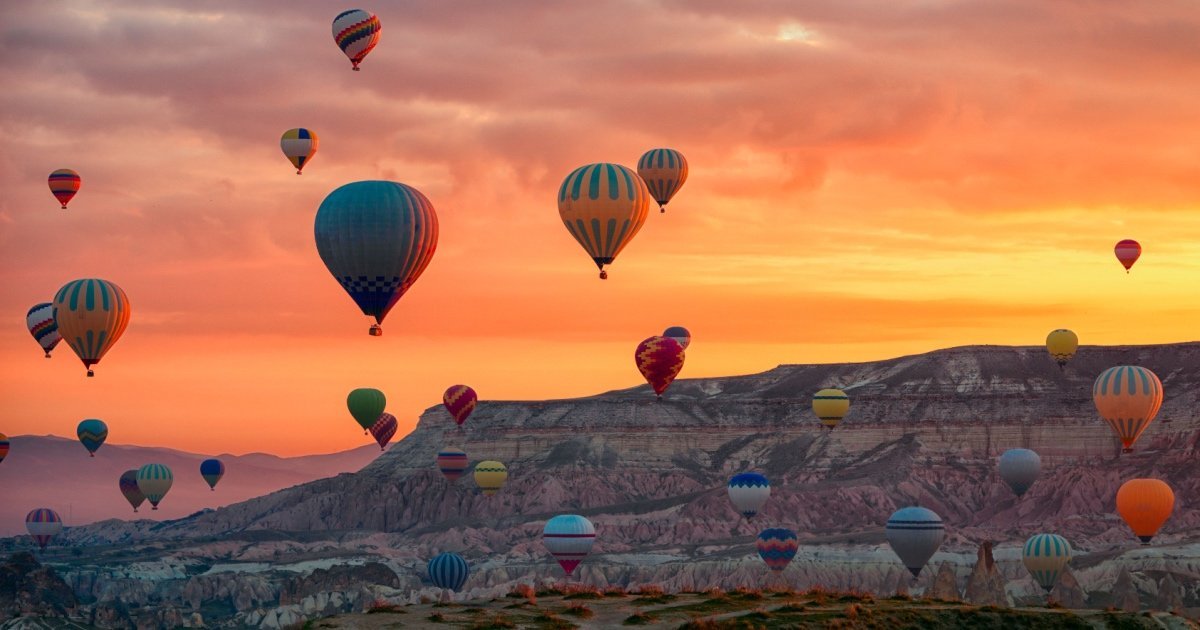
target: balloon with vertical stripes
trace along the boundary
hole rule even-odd
[[[1103,371],[1095,381],[1093,389],[1093,399],[1100,416],[1108,423],[1123,445],[1123,452],[1132,452],[1132,446],[1155,418],[1163,402],[1163,386],[1156,374],[1150,370],[1139,366],[1116,366]]]
[[[68,282],[57,292],[53,301],[53,315],[61,336],[77,355],[87,369],[87,377],[95,376],[92,366],[97,365],[123,334],[130,320],[131,310],[129,300],[124,291],[113,282],[97,278],[86,278]]]
[[[612,263],[643,226],[647,215],[650,193],[641,177],[634,171],[622,165],[610,163],[596,163],[578,167],[565,178],[558,194],[558,210],[565,227],[583,248],[599,269],[601,279],[608,278],[604,267]]]
[[[153,510],[157,510],[158,505],[170,489],[173,483],[173,474],[170,468],[165,465],[154,463],[141,466],[138,470],[136,477],[136,482],[139,490],[150,502]]]
[[[679,151],[668,148],[656,148],[648,151],[642,155],[638,162],[637,171],[639,175],[645,182],[652,196],[658,204],[661,212],[665,212],[665,207],[686,181],[688,174],[688,165],[686,159]]]
[[[1071,545],[1064,538],[1056,534],[1041,533],[1033,536],[1027,540],[1022,552],[1022,560],[1024,565],[1038,584],[1048,593],[1052,590],[1062,571],[1070,561],[1072,553]]]
[[[430,580],[437,587],[459,592],[469,577],[470,568],[465,559],[457,553],[449,552],[442,552],[429,561],[427,569]]]

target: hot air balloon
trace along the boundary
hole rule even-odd
[[[462,588],[469,576],[469,565],[459,554],[448,552],[443,552],[434,557],[427,565],[427,570],[430,580],[436,587],[458,591]]]
[[[1093,399],[1100,416],[1107,422],[1120,439],[1124,447],[1123,452],[1132,452],[1132,446],[1159,412],[1163,399],[1163,388],[1160,380],[1151,370],[1136,366],[1116,366],[1106,370],[1096,379],[1093,389]]]
[[[71,281],[63,286],[57,293],[53,301],[54,317],[60,334],[85,365],[88,377],[94,376],[92,366],[98,363],[122,335],[129,322],[131,311],[129,301],[124,291],[114,283],[101,279],[90,278]]]
[[[658,148],[645,152],[638,161],[637,172],[644,181],[649,191],[660,207],[660,212],[666,212],[664,207],[683,185],[688,175],[688,168],[687,161],[681,153],[673,149],[663,148]]]
[[[1120,263],[1124,266],[1128,273],[1133,265],[1140,257],[1142,250],[1141,246],[1137,241],[1130,239],[1125,239],[1118,242],[1114,248],[1114,252]]]
[[[215,491],[215,486],[223,476],[225,472],[225,466],[219,459],[212,458],[201,461],[200,468],[200,473],[202,477],[210,487],[210,490]]]
[[[369,332],[374,336],[382,335],[381,323],[388,313],[417,280],[432,259],[438,240],[438,218],[430,201],[416,189],[401,183],[382,181],[360,181],[341,186],[329,194],[319,207],[315,221],[315,237],[320,257],[331,273],[366,315],[376,319]]]
[[[1079,343],[1077,335],[1072,330],[1062,329],[1056,329],[1048,334],[1046,341],[1047,350],[1057,363],[1061,369],[1075,356]]]
[[[91,457],[94,457],[94,453],[98,450],[105,441],[108,435],[108,429],[106,424],[102,421],[98,419],[85,419],[78,424],[77,429],[77,436],[82,445],[88,450]]]
[[[398,426],[396,418],[391,414],[385,412],[379,416],[376,422],[372,424],[369,430],[371,434],[380,446],[382,452],[387,444],[396,433]]]
[[[646,339],[638,345],[635,354],[635,363],[642,374],[660,399],[683,367],[685,356],[684,350],[680,344],[672,339],[660,336],[654,336]]]
[[[685,351],[690,344],[691,338],[690,332],[685,328],[681,326],[673,326],[666,329],[661,336],[675,340]]]
[[[282,151],[289,161],[295,166],[297,175],[301,174],[303,168],[317,152],[319,141],[318,136],[313,132],[304,128],[293,128],[284,132],[280,142]]]
[[[754,472],[735,474],[728,483],[728,492],[730,499],[737,511],[748,520],[755,516],[770,496],[771,491],[768,479],[764,475]]]
[[[1117,511],[1144,545],[1148,545],[1171,514],[1174,504],[1174,493],[1166,483],[1158,479],[1133,479],[1126,482],[1121,486],[1116,496]]]
[[[831,430],[836,427],[848,412],[850,405],[849,397],[840,389],[821,389],[813,396],[812,407],[813,411],[823,426]]]
[[[1028,540],[1023,549],[1022,557],[1023,563],[1034,579],[1047,593],[1051,591],[1061,572],[1071,559],[1072,550],[1068,542],[1058,534],[1035,534]]]
[[[463,451],[455,449],[443,449],[438,453],[436,461],[440,471],[448,481],[454,482],[465,473],[469,465],[467,455]]]
[[[796,554],[798,547],[798,539],[796,533],[790,530],[779,528],[769,528],[762,531],[757,538],[756,547],[760,556],[772,571],[780,572],[784,570]]]
[[[601,279],[608,278],[604,266],[610,264],[637,233],[645,222],[650,194],[642,178],[629,168],[618,164],[596,163],[577,168],[565,178],[558,195],[558,205],[560,216],[571,235],[580,243],[599,269]]]
[[[137,481],[137,476],[138,470],[127,470],[120,476],[119,483],[119,487],[122,494],[132,507],[135,514],[138,508],[146,499],[145,495],[140,491]]]
[[[444,392],[443,401],[445,407],[455,421],[457,425],[461,427],[475,409],[477,402],[476,392],[470,387],[465,385],[453,385]]]
[[[25,520],[27,529],[34,541],[38,544],[40,549],[44,550],[51,540],[63,530],[62,518],[54,510],[46,508],[38,508],[29,512]]]
[[[1039,477],[1041,464],[1039,455],[1032,450],[1020,448],[1006,450],[999,459],[999,473],[1001,478],[1012,490],[1018,497],[1022,496]]]
[[[27,314],[27,324],[28,330],[44,351],[46,358],[51,358],[51,352],[62,339],[58,331],[58,327],[54,317],[52,303],[41,303],[32,307]]]
[[[6,435],[0,432],[0,462],[2,462],[6,457],[10,449],[10,443]]]
[[[558,515],[547,521],[543,531],[543,541],[547,549],[558,562],[567,576],[571,576],[574,570],[590,553],[595,540],[595,530],[593,525],[587,518],[577,515]]]
[[[81,179],[79,175],[76,171],[69,169],[59,169],[52,172],[48,178],[48,184],[51,191],[54,196],[61,204],[61,209],[67,209],[69,201],[75,196],[81,186]]]
[[[335,42],[343,52],[351,60],[353,71],[359,71],[359,65],[363,60],[379,42],[381,34],[381,23],[377,16],[362,9],[354,9],[341,12],[333,19],[332,32]]]
[[[473,474],[475,482],[485,496],[491,496],[496,494],[506,481],[508,475],[506,466],[502,462],[488,460],[477,463]]]
[[[893,550],[915,578],[940,546],[945,538],[945,531],[943,523],[939,516],[929,509],[917,506],[903,508],[895,512],[889,519],[886,526],[886,537]]]
[[[347,398],[347,407],[356,421],[364,430],[364,435],[386,409],[386,397],[380,390],[372,388],[358,388],[351,391]]]
[[[173,484],[173,474],[169,467],[161,464],[146,464],[139,468],[136,475],[136,482],[139,490],[152,505],[152,510],[156,510],[159,503],[165,496]]]

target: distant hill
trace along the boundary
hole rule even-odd
[[[25,514],[36,507],[51,507],[73,526],[111,518],[152,518],[160,520],[185,516],[206,508],[216,508],[314,480],[359,470],[380,454],[378,447],[370,445],[338,453],[287,458],[261,453],[242,455],[216,455],[226,464],[226,475],[212,492],[199,474],[199,463],[210,456],[162,448],[105,444],[92,459],[76,440],[53,436],[26,436],[11,436],[11,452],[0,465],[0,484],[4,498],[0,503],[0,535],[23,534]],[[123,471],[151,462],[169,465],[175,476],[175,484],[156,512],[145,502],[136,515],[119,491],[118,480]]]

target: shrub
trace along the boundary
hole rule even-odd
[[[636,611],[623,621],[623,625],[646,625],[655,622],[655,617],[641,611]]]
[[[585,619],[591,618],[594,616],[594,612],[584,604],[572,603],[567,606],[563,613],[569,615]]]

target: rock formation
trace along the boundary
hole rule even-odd
[[[1158,589],[1158,595],[1155,601],[1155,607],[1161,610],[1172,612],[1181,610],[1184,604],[1183,597],[1183,590],[1180,584],[1176,580],[1173,574],[1168,573],[1159,584]]]
[[[943,562],[940,566],[937,572],[932,585],[923,595],[928,598],[956,601],[961,600],[961,595],[957,585],[957,579],[954,565],[948,562]]]
[[[1052,600],[1066,608],[1086,608],[1086,594],[1070,569],[1066,568],[1062,572],[1050,595]]]
[[[21,616],[55,617],[66,618],[77,605],[76,597],[70,587],[61,579],[53,568],[41,565],[32,553],[21,552],[14,554],[0,565],[0,623]]]
[[[1121,610],[1128,612],[1135,612],[1141,610],[1141,604],[1139,595],[1133,583],[1132,576],[1128,569],[1123,568],[1120,572],[1116,580],[1110,593],[1111,605]]]

